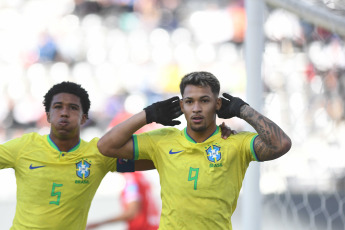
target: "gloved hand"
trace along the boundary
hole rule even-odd
[[[179,102],[180,100],[178,96],[176,96],[171,98],[164,101],[157,102],[145,108],[144,109],[146,113],[146,120],[147,124],[154,122],[159,123],[166,126],[172,126],[177,125],[181,123],[180,121],[174,119],[178,118],[182,113]]]
[[[228,118],[236,117],[240,117],[240,110],[241,106],[245,105],[249,105],[241,99],[237,97],[234,97],[226,93],[222,93],[225,98],[221,97],[222,101],[222,105],[220,109],[217,112],[218,117],[221,118],[227,119]]]

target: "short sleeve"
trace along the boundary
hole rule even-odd
[[[141,159],[145,159],[154,160],[151,158],[155,157],[153,155],[155,151],[155,147],[159,141],[161,137],[161,133],[160,130],[156,130],[152,131],[133,135],[133,143],[134,159],[137,160]]]
[[[19,148],[21,146],[23,146],[24,142],[23,144],[22,138],[17,138],[0,145],[0,169],[9,168],[13,168],[15,167],[17,156],[18,158]]]
[[[249,132],[242,132],[238,134],[236,134],[238,142],[240,150],[240,151],[244,153],[242,156],[244,161],[244,162],[259,161],[255,152],[254,146],[254,142],[258,135],[257,133]]]

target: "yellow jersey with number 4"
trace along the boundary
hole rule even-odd
[[[0,169],[5,168],[13,168],[15,172],[17,187],[17,203],[15,216],[11,230],[41,229],[62,230],[70,229],[77,230],[84,230],[86,225],[88,213],[92,200],[101,181],[108,171],[116,171],[116,159],[105,157],[99,152],[97,146],[98,138],[95,138],[88,142],[81,140],[78,145],[68,152],[61,152],[51,140],[48,135],[40,135],[36,133],[24,134],[21,138],[14,139],[0,145]]]
[[[159,229],[163,230],[218,229],[232,229],[231,221],[231,217],[236,207],[237,201],[247,167],[251,161],[257,160],[254,150],[253,145],[257,133],[243,132],[231,136],[225,140],[221,138],[220,128],[218,126],[216,130],[208,139],[201,143],[197,143],[187,134],[186,129],[181,131],[175,128],[164,128],[133,136],[135,159],[151,159],[154,163],[159,173],[161,187],[162,209],[160,224]]]

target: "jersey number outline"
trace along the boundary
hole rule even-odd
[[[193,168],[191,166],[189,170],[188,181],[193,181],[194,179],[194,190],[197,190],[197,184],[198,178],[199,168]],[[193,176],[193,172],[195,172],[194,174]]]
[[[54,182],[52,186],[51,196],[54,197],[52,196],[57,196],[57,200],[55,201],[50,201],[49,204],[52,204],[59,205],[61,196],[61,192],[56,192],[55,189],[57,187],[61,187],[64,185],[62,184],[58,184]]]

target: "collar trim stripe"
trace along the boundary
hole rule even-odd
[[[47,140],[51,147],[52,147],[56,150],[60,152],[61,152],[60,150],[50,137],[50,135],[47,135]],[[80,145],[81,141],[79,138],[79,142],[72,148],[68,151],[66,152],[72,152],[78,149]]]
[[[183,133],[184,131],[184,135],[187,140],[192,143],[197,143],[192,137],[191,138],[187,132],[187,128],[188,127],[184,128]],[[220,132],[220,128],[221,127],[217,126],[216,130],[207,138],[202,142],[204,142],[213,136],[218,134]]]

